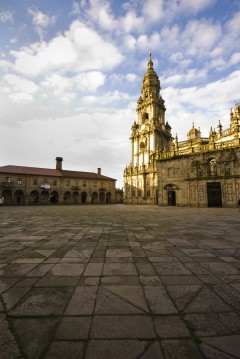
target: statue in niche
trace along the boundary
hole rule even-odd
[[[211,159],[213,160],[210,160],[209,164],[210,170],[210,176],[216,176],[217,174],[217,164],[215,159]]]
[[[225,163],[224,167],[224,171],[225,175],[230,175],[231,173],[230,164],[229,163]]]
[[[199,165],[197,165],[197,176],[201,177],[203,174],[203,170],[201,166]]]

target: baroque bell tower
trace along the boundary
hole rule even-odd
[[[124,183],[125,203],[140,204],[157,204],[158,195],[157,190],[158,186],[157,169],[155,158],[159,151],[169,150],[171,139],[171,127],[165,120],[165,109],[164,101],[160,94],[160,81],[153,67],[152,57],[150,52],[146,72],[144,76],[142,84],[141,95],[138,100],[136,109],[137,115],[137,122],[134,122],[130,138],[132,147],[131,162],[126,168],[124,172]]]

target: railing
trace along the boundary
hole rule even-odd
[[[72,186],[72,190],[81,190],[80,186]]]
[[[195,153],[208,152],[215,150],[222,150],[224,149],[236,147],[236,144],[231,139],[230,141],[226,141],[218,143],[214,142],[209,143],[205,145],[202,145],[190,146],[187,148],[182,149],[180,148],[176,148],[171,151],[167,152],[160,152],[157,156],[158,160],[171,158],[175,156],[188,155]],[[181,142],[181,144],[185,143],[187,142]]]
[[[14,186],[14,182],[10,181],[11,182],[7,181],[5,181],[1,183],[1,186],[5,188],[12,188]]]
[[[41,184],[40,187],[41,188],[46,189],[50,189],[51,188],[50,184],[44,183],[45,184]]]

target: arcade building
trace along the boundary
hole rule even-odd
[[[116,180],[101,174],[101,169],[97,168],[97,173],[66,170],[62,169],[63,158],[57,156],[56,161],[56,169],[16,166],[9,165],[0,167],[0,194],[3,200],[4,205],[21,205],[28,204],[32,205],[57,204],[106,204],[115,203],[115,186]]]

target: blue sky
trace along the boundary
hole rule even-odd
[[[161,93],[167,109],[166,118],[172,128],[172,135],[178,134],[179,140],[184,140],[194,121],[196,127],[200,127],[203,136],[207,136],[211,126],[216,127],[220,118],[223,128],[228,128],[230,110],[240,98],[240,0],[132,0],[128,1],[90,0],[71,1],[67,0],[0,0],[0,32],[1,36],[0,51],[0,165],[10,164],[54,168],[56,156],[62,156],[64,169],[96,171],[97,167],[102,167],[102,173],[118,180],[117,185],[122,187],[122,176],[124,168],[130,161],[131,148],[129,137],[132,123],[136,120],[136,103],[141,91],[142,80],[146,70],[149,50],[151,50],[155,70],[159,76],[161,84]]]

